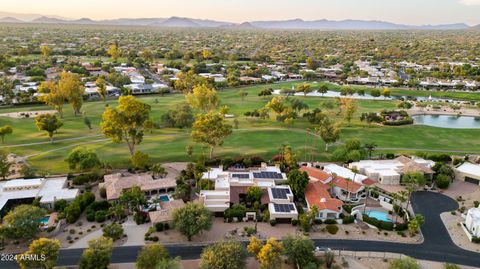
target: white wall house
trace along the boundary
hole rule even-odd
[[[478,185],[480,185],[480,165],[479,165],[466,162],[455,168],[454,169],[456,179]]]
[[[469,238],[472,237],[480,237],[480,208],[473,208],[469,209],[466,215],[465,224],[467,231],[470,235]]]
[[[79,189],[67,189],[67,177],[61,177],[59,178],[52,178],[22,179],[18,179],[0,182],[0,211],[6,205],[9,200],[33,199],[40,198],[40,204],[49,209],[53,208],[55,201],[63,199],[67,201],[71,201],[75,199],[79,193]]]

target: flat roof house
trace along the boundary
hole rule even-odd
[[[222,167],[209,169],[209,171],[203,173],[203,178],[208,179],[215,182],[215,190],[202,190],[200,193],[200,199],[206,208],[220,215],[233,204],[239,203],[242,196],[246,195],[248,187],[256,186],[261,188],[264,191],[261,199],[262,204],[268,204],[271,220],[276,220],[282,222],[290,221],[298,218],[298,212],[293,200],[293,194],[289,186],[281,185],[276,185],[286,182],[287,177],[278,167],[262,165],[261,167],[248,169],[240,168],[234,168],[224,171]]]
[[[123,192],[136,186],[140,187],[141,190],[148,196],[164,193],[173,192],[176,187],[176,180],[173,178],[165,178],[155,179],[149,174],[129,174],[115,173],[117,174],[104,175],[104,182],[99,184],[100,188],[105,188],[106,192],[107,200],[116,200],[120,197]]]
[[[18,200],[18,201],[32,199],[40,198],[40,204],[49,209],[53,208],[55,201],[63,199],[67,201],[71,201],[75,199],[79,193],[79,189],[68,189],[67,186],[68,185],[66,177],[60,177],[56,178],[48,178],[26,179],[18,179],[0,182],[0,210],[2,210],[8,202]]]
[[[471,183],[478,185],[480,185],[480,165],[475,164],[467,162],[466,162],[453,169],[454,170],[456,179]]]
[[[384,185],[396,185],[400,184],[400,180],[402,175],[409,172],[421,172],[428,178],[432,177],[434,172],[431,168],[435,163],[432,161],[426,160],[419,158],[410,158],[403,156],[401,156],[391,160],[363,160],[358,162],[354,162],[349,165],[349,168],[354,168],[358,169],[359,173],[363,174],[369,177],[370,179],[375,180]]]

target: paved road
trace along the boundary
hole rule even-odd
[[[420,259],[459,264],[471,266],[480,267],[480,254],[475,252],[466,251],[456,246],[452,241],[447,231],[440,218],[440,213],[451,211],[458,208],[458,203],[454,200],[444,195],[430,192],[416,192],[412,198],[412,205],[415,212],[425,216],[425,223],[422,227],[422,231],[425,241],[421,244],[409,244],[375,241],[320,239],[314,240],[316,246],[323,247],[327,247],[338,250],[363,251],[400,253]],[[112,259],[112,263],[127,263],[134,262],[138,253],[142,246],[128,246],[114,248]],[[167,248],[172,256],[179,256],[185,259],[195,259],[200,257],[203,246],[173,245],[168,245]],[[78,261],[83,249],[61,249],[59,257],[58,264],[63,266],[74,265],[78,264]],[[4,269],[13,268],[17,268],[16,263],[0,263],[0,268]]]

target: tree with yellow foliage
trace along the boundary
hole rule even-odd
[[[283,244],[272,237],[268,239],[266,243],[264,244],[259,240],[255,237],[252,237],[247,247],[247,251],[255,257],[259,261],[261,269],[276,269],[282,267],[282,256],[284,252],[284,248]]]
[[[355,112],[357,111],[358,107],[358,103],[356,100],[348,98],[341,98],[340,103],[341,110],[343,111],[343,116],[344,120],[348,122],[348,126],[351,126],[351,121],[353,118]]]
[[[109,48],[107,52],[111,57],[113,62],[116,63],[121,54],[121,49],[119,47],[118,41],[115,41]]]
[[[65,103],[66,97],[62,91],[61,91],[56,83],[52,81],[46,81],[41,83],[39,87],[38,91],[41,95],[38,98],[39,101],[43,102],[49,106],[53,107],[58,113],[61,118],[63,118],[63,107]]]
[[[75,116],[81,115],[81,108],[83,104],[83,98],[85,89],[79,75],[74,73],[62,72],[58,85],[59,90],[71,105],[73,109]]]
[[[220,102],[217,94],[216,90],[204,84],[201,84],[194,87],[192,92],[186,95],[186,99],[187,101],[193,109],[197,109],[206,112],[211,111],[218,108]]]
[[[40,47],[41,52],[43,60],[49,59],[47,58],[50,56],[51,52],[52,51],[50,47],[46,45],[44,45]]]
[[[103,77],[98,77],[95,83],[96,83],[96,87],[97,85],[99,95],[100,95],[105,103],[106,100],[106,96],[107,94],[105,81]]]
[[[17,255],[17,262],[22,269],[31,268],[40,268],[49,269],[54,267],[56,263],[58,257],[58,253],[60,248],[60,244],[59,240],[56,240],[44,238],[40,238],[32,242],[29,246],[29,249],[25,253]],[[31,259],[30,257],[34,256],[34,255],[38,256],[38,259]]]

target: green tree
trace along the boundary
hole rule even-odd
[[[253,204],[256,202],[260,203],[263,192],[261,188],[257,186],[252,186],[247,188],[246,198],[249,203]]]
[[[322,94],[322,96],[326,93],[327,93],[329,89],[327,85],[323,84],[324,85],[321,85],[317,91]]]
[[[75,147],[69,154],[65,160],[69,165],[70,170],[76,170],[76,169],[84,171],[93,169],[101,166],[101,163],[96,153],[92,150],[90,150],[84,147]]]
[[[305,84],[301,84],[297,86],[296,92],[303,93],[305,97],[308,93],[309,93],[313,91],[310,84],[303,83]]]
[[[135,264],[137,269],[150,269],[155,268],[157,264],[163,260],[168,260],[169,256],[168,252],[163,245],[159,244],[152,244],[148,245],[145,245],[139,253],[136,260],[136,264]]]
[[[183,102],[176,105],[173,109],[169,110],[166,114],[162,115],[162,119],[165,124],[169,127],[179,128],[181,129],[186,128],[190,128],[194,121],[194,117],[193,112],[189,104],[185,102]]]
[[[314,251],[315,249],[314,243],[311,239],[304,237],[296,237],[288,236],[283,242],[285,249],[285,253],[289,260],[292,265],[297,265],[302,269],[310,263],[315,261]]]
[[[91,129],[92,131],[92,124],[90,119],[86,116],[84,118],[84,123],[90,131]]]
[[[19,254],[23,257],[17,257],[17,261],[21,269],[34,268],[50,269],[55,266],[58,257],[58,253],[60,248],[60,244],[59,240],[56,240],[44,238],[39,238],[41,239],[34,240],[29,246],[28,250],[22,254]],[[34,256],[32,255],[43,256],[45,259],[30,259],[27,257]]]
[[[212,225],[212,216],[211,212],[202,205],[198,203],[189,202],[182,208],[178,208],[173,211],[173,225],[179,232],[187,237],[190,242],[192,237],[197,234],[204,230],[209,230]]]
[[[124,230],[121,224],[115,223],[110,223],[112,224],[105,225],[103,228],[103,236],[106,237],[111,238],[115,241],[119,239],[123,236]]]
[[[102,117],[101,127],[102,131],[107,137],[111,138],[114,143],[119,143],[123,141],[127,144],[130,152],[130,155],[133,156],[135,152],[135,146],[141,143],[143,139],[144,133],[147,129],[146,124],[150,118],[150,106],[138,100],[132,96],[121,96],[119,99],[119,104],[117,108],[107,108]]]
[[[416,260],[410,257],[406,257],[404,258],[391,260],[389,264],[389,269],[419,269],[421,268],[418,264]]]
[[[10,125],[6,125],[1,127],[0,128],[0,134],[2,145],[5,141],[5,136],[8,135],[12,134],[13,133],[13,129]]]
[[[136,211],[139,210],[141,206],[145,204],[147,200],[145,196],[145,194],[138,186],[134,186],[134,187],[122,193],[122,194],[119,199],[121,203],[125,205],[127,209]]]
[[[290,187],[291,188],[294,195],[294,197],[303,199],[305,194],[305,190],[308,184],[309,180],[308,174],[306,172],[302,172],[297,169],[296,169],[289,172],[287,178],[287,182]]]
[[[241,269],[246,268],[246,264],[247,252],[244,247],[240,242],[236,241],[221,241],[223,242],[218,242],[205,248],[201,255],[200,269]]]
[[[181,260],[180,257],[177,257],[173,259],[163,259],[159,261],[155,267],[155,269],[179,269],[183,268],[180,263]]]
[[[423,224],[424,224],[425,220],[423,216],[419,214],[418,213],[415,217],[408,222],[408,229],[411,235],[415,235]]]
[[[321,137],[325,144],[325,151],[329,151],[328,150],[329,145],[334,143],[339,139],[340,135],[340,130],[337,126],[334,121],[325,115],[326,116],[321,119],[319,126],[315,129],[317,134]]]
[[[198,114],[193,125],[191,135],[193,141],[203,144],[210,148],[210,158],[213,158],[213,151],[215,147],[223,145],[224,139],[232,133],[232,126],[226,123],[222,114],[217,113],[212,111],[207,114]]]
[[[149,166],[150,160],[150,159],[149,155],[145,153],[140,151],[136,151],[132,157],[131,160],[133,166],[137,169],[145,169]]]
[[[370,93],[372,97],[376,98],[381,96],[381,94],[380,90],[376,89],[372,89]]]
[[[164,178],[168,173],[164,167],[159,163],[155,164],[150,167],[150,171],[152,172],[154,177],[156,178],[157,177]]]
[[[58,87],[72,107],[74,112],[75,116],[81,115],[81,108],[83,104],[83,98],[85,90],[80,78],[79,74],[72,73],[62,72],[60,79],[58,83]]]
[[[45,210],[36,206],[30,205],[21,205],[14,208],[14,209],[7,213],[3,220],[4,224],[7,230],[7,234],[12,238],[25,238],[27,239],[35,237],[40,231],[39,223],[38,220],[44,216],[46,212]]]
[[[10,162],[8,159],[8,154],[5,152],[0,150],[0,177],[4,180],[11,174],[11,170],[10,170],[13,164],[13,162]]]
[[[239,93],[240,98],[241,96],[242,101],[244,101],[244,99],[248,96],[248,92],[247,92],[243,90],[242,89]]]
[[[47,132],[51,142],[53,143],[53,136],[56,131],[63,126],[63,124],[55,115],[49,114],[44,114],[40,115],[35,118],[35,122],[37,127],[40,131],[45,131]]]
[[[80,259],[79,265],[79,269],[107,269],[110,263],[113,247],[113,241],[111,238],[107,238],[102,236],[102,237],[88,241],[88,248],[85,249]]]
[[[186,99],[187,101],[193,109],[197,109],[206,112],[217,109],[220,103],[216,90],[204,84],[200,84],[195,86],[191,93],[186,94]]]

